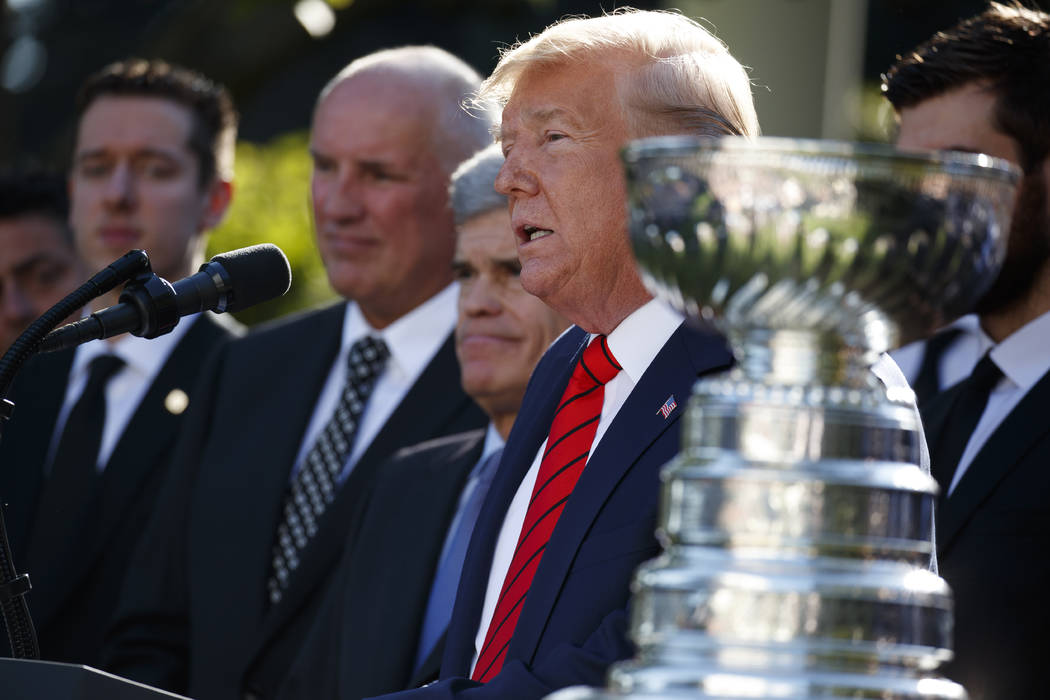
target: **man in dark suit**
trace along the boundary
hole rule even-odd
[[[534,372],[467,552],[438,682],[391,698],[540,698],[557,688],[577,684],[600,685],[609,664],[633,653],[626,635],[626,607],[634,568],[660,551],[654,536],[661,467],[679,450],[680,417],[697,376],[726,368],[732,360],[721,338],[682,325],[682,318],[649,295],[637,273],[627,234],[626,187],[618,157],[621,147],[631,138],[678,132],[755,135],[758,131],[747,75],[722,44],[696,23],[673,13],[628,11],[599,18],[565,20],[504,54],[481,94],[503,98],[501,141],[506,158],[495,187],[508,196],[524,288],[575,323],[544,356]]]
[[[1050,511],[1045,504],[1050,493],[1050,426],[1045,415],[1050,396],[1050,191],[1050,14],[993,3],[987,11],[935,36],[899,62],[886,74],[884,90],[900,118],[899,147],[961,150],[988,154],[1014,162],[1023,172],[1008,241],[1008,252],[999,278],[976,308],[980,324],[981,359],[969,377],[923,407],[934,474],[942,488],[937,511],[937,547],[942,573],[955,595],[955,660],[944,669],[947,676],[964,684],[973,700],[1046,695],[1041,670],[1050,651],[1045,631],[1050,625],[1045,593],[1050,582],[1050,564],[1041,554],[1050,543]]]
[[[437,677],[446,629],[467,544],[535,364],[568,322],[521,287],[516,249],[504,196],[495,192],[492,185],[504,159],[498,145],[492,145],[462,164],[452,176],[451,196],[457,227],[457,242],[453,268],[460,283],[456,343],[463,386],[491,418],[488,429],[442,438],[402,450],[383,466],[358,524],[351,530],[334,582],[309,635],[290,670],[264,657],[257,660],[247,684],[261,697],[357,700],[368,695],[416,687]]]
[[[183,320],[170,334],[151,340],[127,336],[89,343],[72,350],[41,356],[28,363],[12,389],[17,406],[0,448],[0,493],[9,506],[6,516],[16,563],[31,574],[33,589],[28,597],[44,659],[99,664],[102,638],[117,605],[119,586],[145,522],[152,511],[184,411],[195,402],[194,383],[204,356],[240,328],[209,313]],[[147,250],[155,273],[173,282],[194,272],[202,261],[206,232],[220,222],[230,201],[236,116],[225,88],[196,73],[163,63],[132,60],[114,64],[89,78],[79,95],[77,131],[70,175],[71,221],[78,250],[92,271],[100,269],[135,247]],[[96,309],[115,304],[119,289],[93,302]]]
[[[245,671],[261,656],[289,665],[318,610],[349,526],[381,464],[400,447],[485,425],[485,415],[462,391],[453,348],[457,288],[451,283],[454,228],[447,195],[448,177],[457,164],[487,142],[490,122],[467,113],[460,105],[478,86],[480,76],[460,60],[434,47],[407,47],[369,55],[351,63],[323,89],[315,110],[310,145],[313,160],[312,199],[318,244],[331,284],[348,302],[278,324],[222,347],[206,373],[205,395],[184,431],[164,498],[138,552],[135,568],[125,582],[122,612],[113,631],[109,670],[203,700],[251,695],[244,685]]]

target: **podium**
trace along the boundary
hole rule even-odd
[[[33,660],[0,658],[0,693],[4,700],[38,700],[49,698],[68,700],[189,700],[184,697],[129,680],[83,665]]]

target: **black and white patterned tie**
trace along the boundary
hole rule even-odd
[[[348,355],[347,379],[338,404],[330,420],[318,436],[294,478],[284,503],[282,519],[277,529],[272,555],[272,572],[267,584],[270,604],[279,602],[293,571],[299,566],[299,556],[317,531],[317,525],[327,506],[334,500],[338,478],[351,451],[360,420],[378,376],[384,369],[389,353],[383,340],[366,336],[352,345]]]

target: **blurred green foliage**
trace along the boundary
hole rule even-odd
[[[309,210],[309,186],[311,167],[306,130],[283,135],[266,144],[238,143],[236,148],[235,179],[233,200],[224,222],[212,232],[207,251],[208,258],[217,253],[265,242],[274,243],[286,253],[292,269],[292,286],[285,296],[238,313],[237,319],[249,326],[334,299],[336,295],[329,285],[316,246]]]
[[[858,104],[854,111],[860,117],[854,121],[855,135],[855,140],[885,143],[891,143],[895,141],[896,133],[896,123],[892,107],[888,100],[882,95],[880,82],[874,81],[868,81],[863,84],[858,99]]]

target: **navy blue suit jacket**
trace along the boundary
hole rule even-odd
[[[732,358],[721,337],[683,325],[671,336],[625,402],[591,456],[562,513],[533,580],[500,673],[483,686],[468,680],[496,539],[510,503],[549,430],[554,411],[589,336],[580,328],[571,328],[546,353],[535,370],[468,550],[447,638],[440,681],[422,688],[386,696],[389,700],[466,698],[537,699],[556,689],[572,685],[602,685],[608,665],[633,653],[627,633],[626,609],[634,570],[661,551],[655,537],[660,470],[680,449],[681,416],[698,375],[727,368]],[[666,419],[658,411],[671,394],[679,405]]]

